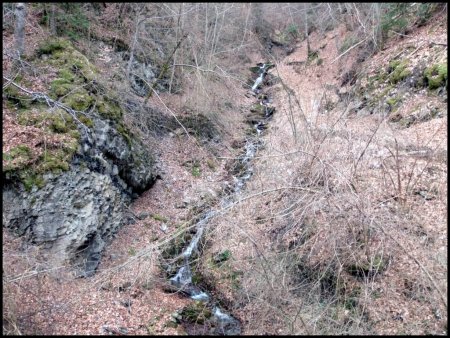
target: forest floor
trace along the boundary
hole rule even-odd
[[[378,334],[442,334],[446,332],[447,308],[442,299],[447,297],[447,114],[405,128],[378,114],[357,116],[338,100],[336,91],[325,88],[340,88],[340,75],[352,67],[357,54],[351,53],[333,62],[339,55],[333,40],[346,32],[341,28],[327,33],[325,37],[311,34],[311,49],[318,50],[324,63],[307,65],[306,43],[299,43],[295,51],[277,64],[271,73],[283,81],[268,89],[277,112],[263,138],[265,145],[255,160],[254,174],[237,206],[211,221],[205,258],[228,249],[233,253],[232,270],[244,272],[239,289],[235,289],[220,271],[202,271],[216,286],[216,293],[236,304],[232,313],[243,322],[243,334],[271,334],[320,333],[326,331],[318,326],[321,310],[309,303],[302,308],[298,320],[294,312],[302,302],[292,298],[292,281],[277,249],[290,246],[306,231],[312,231],[303,248],[293,246],[292,253],[304,254],[305,250],[315,259],[311,264],[321,267],[329,261],[340,260],[340,273],[347,284],[358,288],[364,315],[352,331],[339,324],[333,333],[362,333],[369,327],[371,332]],[[64,268],[46,271],[36,249],[3,230],[3,270],[18,278],[4,287],[4,307],[10,310],[9,318],[15,318],[18,332],[25,334],[184,334],[184,328],[173,325],[172,314],[192,301],[181,295],[164,291],[165,279],[159,268],[159,249],[195,216],[196,207],[213,202],[226,181],[232,180],[226,168],[229,161],[240,153],[234,144],[245,137],[243,115],[255,101],[243,87],[233,103],[237,113],[228,120],[235,129],[234,134],[223,134],[220,143],[200,144],[194,137],[185,135],[181,128],[166,135],[163,140],[147,139],[158,156],[163,176],[129,208],[137,217],[134,223],[123,227],[105,250],[97,275],[86,279],[76,279]],[[441,19],[402,38],[392,38],[383,51],[364,62],[365,74],[384,67],[407,44],[426,40],[447,42],[446,26]],[[361,281],[346,274],[344,267],[358,259],[350,254],[354,238],[371,233],[365,248],[356,250],[357,255],[374,257],[369,251],[388,257],[388,267],[380,275]],[[425,92],[405,100],[401,109],[408,115],[408,104],[431,100],[445,113],[447,103]],[[180,109],[183,99],[161,94],[162,99],[174,112]],[[345,310],[333,321],[342,323],[360,315]],[[439,52],[426,45],[414,56]],[[325,110],[326,98],[337,103],[333,109]],[[270,262],[273,270],[267,273],[263,261]],[[411,176],[413,184],[408,191],[403,190]],[[280,314],[272,308],[281,306],[283,300],[285,307]],[[280,318],[289,318],[290,327]],[[305,224],[314,225],[315,229],[305,228]],[[251,63],[262,61],[253,56]]]

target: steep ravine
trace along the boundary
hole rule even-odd
[[[200,244],[204,236],[210,220],[232,205],[253,174],[252,159],[263,144],[260,136],[276,109],[270,106],[270,99],[261,88],[268,70],[274,66],[269,64],[258,64],[255,71],[257,77],[251,89],[257,101],[251,110],[251,118],[247,119],[248,123],[252,125],[253,133],[246,138],[243,152],[235,161],[232,172],[234,179],[234,183],[223,196],[213,208],[208,209],[198,216],[193,230],[187,238],[187,246],[180,252],[179,248],[174,248],[177,242],[172,242],[170,247],[165,251],[170,253],[166,255],[163,264],[169,277],[170,284],[174,287],[177,292],[181,292],[195,301],[194,305],[183,308],[175,319],[185,326],[186,331],[190,334],[203,334],[236,335],[241,334],[241,323],[235,318],[218,305],[218,300],[211,296],[210,292],[199,287],[193,280],[193,272],[195,261],[201,254]]]

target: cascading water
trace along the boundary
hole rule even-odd
[[[195,226],[196,230],[195,234],[190,241],[188,246],[183,250],[179,257],[184,261],[175,275],[170,278],[170,283],[179,290],[185,294],[189,295],[191,299],[211,304],[212,312],[216,325],[214,333],[222,335],[237,335],[241,333],[241,325],[239,321],[230,315],[226,313],[219,307],[213,304],[210,296],[204,291],[193,283],[190,263],[193,253],[199,253],[198,245],[203,235],[205,228],[210,220],[220,212],[217,210],[209,210],[202,215]],[[268,108],[269,101],[266,96],[259,103],[265,107],[265,115],[263,119],[254,125],[256,132],[256,136],[246,138],[245,151],[237,160],[238,164],[241,169],[239,174],[235,177],[235,182],[230,195],[222,199],[220,205],[223,209],[231,205],[236,197],[244,187],[246,182],[250,179],[253,173],[253,169],[250,164],[258,149],[263,144],[259,138],[274,110]],[[259,75],[252,87],[253,93],[257,94],[261,91],[258,89],[261,85],[267,72],[274,65],[268,64],[263,64],[259,66]]]

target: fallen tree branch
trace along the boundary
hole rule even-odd
[[[367,38],[366,38],[362,40],[348,49],[333,60],[331,63],[332,64],[340,58],[346,54],[351,50],[367,40]]]

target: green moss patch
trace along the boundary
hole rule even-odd
[[[41,188],[45,186],[45,181],[43,178],[42,174],[38,174],[34,172],[27,170],[20,172],[20,178],[24,186],[27,191],[31,191],[31,190],[33,186],[38,186],[36,187]]]
[[[51,56],[46,62],[57,68],[58,72],[57,78],[52,81],[50,85],[50,96],[54,99],[59,99],[63,97],[62,102],[71,108],[77,111],[85,111],[94,104],[100,116],[104,118],[116,121],[121,121],[123,114],[120,105],[114,100],[110,99],[107,95],[99,94],[99,84],[93,85],[93,81],[97,76],[97,71],[87,58],[73,47],[70,42],[60,39],[54,39],[41,46],[37,55],[47,54]]]
[[[252,105],[251,109],[250,107],[250,112],[251,112],[261,117],[264,117],[265,115],[265,106],[259,103]]]
[[[37,51],[37,55],[40,56],[44,54],[52,54],[56,52],[64,50],[71,47],[71,43],[66,40],[62,39],[50,39],[40,46]]]
[[[311,62],[318,58],[319,58],[319,54],[318,51],[310,51],[308,55],[308,62]]]
[[[43,112],[39,113],[28,111],[24,111],[19,114],[18,119],[19,124],[27,126],[34,126],[42,128],[48,132],[61,133],[67,133],[70,131],[76,131],[77,127],[76,123],[71,115],[60,109],[58,109],[52,112]]]
[[[10,108],[25,109],[29,109],[33,102],[32,98],[28,95],[19,90],[16,86],[15,86],[11,84],[10,85],[6,87],[3,91],[4,98],[7,100],[6,102],[9,107]],[[18,83],[20,83],[19,80]]]
[[[390,111],[392,112],[396,110],[401,102],[401,98],[399,97],[391,97],[387,99],[386,102],[388,104],[389,108]]]
[[[124,138],[130,147],[132,144],[132,138],[130,130],[126,127],[126,125],[121,122],[116,125],[116,129]]]
[[[99,115],[106,119],[117,121],[121,120],[123,115],[122,110],[119,104],[105,95],[99,94],[99,83],[93,85],[93,81],[96,77],[97,71],[87,58],[73,47],[70,42],[61,39],[57,39],[43,45],[40,53],[50,54],[51,56],[47,62],[59,69],[57,78],[52,81],[50,85],[50,96],[54,99],[58,99],[63,98],[62,102],[71,108],[77,111],[85,111],[92,106],[95,105]]]
[[[389,79],[389,80],[391,84],[395,84],[401,81],[402,81],[411,75],[411,70],[407,68],[409,61],[410,60],[406,59],[402,61],[398,60],[395,60],[391,61],[388,67]]]
[[[91,96],[89,94],[85,89],[81,88],[77,88],[74,92],[67,96],[63,101],[66,105],[73,109],[77,111],[85,111],[91,106],[95,99]]]
[[[9,152],[3,153],[3,158],[4,164],[3,171],[8,171],[15,170],[22,167],[28,163],[32,158],[32,151],[28,146],[24,145],[18,145],[10,150]]]
[[[71,115],[59,109],[52,112],[46,111],[40,113],[32,111],[23,111],[19,113],[18,119],[19,125],[39,127],[43,132],[42,141],[39,144],[39,150],[30,149],[25,145],[20,145],[12,149],[4,155],[5,165],[2,171],[6,173],[8,178],[18,178],[24,185],[27,190],[31,190],[32,186],[42,187],[45,182],[43,178],[43,174],[50,172],[57,174],[69,169],[70,163],[74,154],[78,148],[80,136],[76,123]]]
[[[424,71],[424,76],[428,84],[428,88],[432,90],[438,88],[442,86],[447,85],[447,66],[446,62],[441,64],[436,64],[432,66],[431,66]]]
[[[206,305],[206,304],[200,301],[196,301],[184,307],[181,312],[182,320],[190,323],[194,323],[203,324],[207,320],[212,317],[211,311]]]
[[[198,161],[194,161],[192,165],[191,172],[194,177],[200,177],[201,175],[201,167],[199,162]]]
[[[168,219],[158,214],[153,214],[151,217],[155,220],[162,222],[168,222]]]
[[[80,114],[77,118],[78,118],[78,120],[86,126],[86,127],[91,128],[95,125],[94,124],[93,120],[88,117],[84,115]]]

